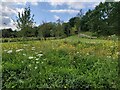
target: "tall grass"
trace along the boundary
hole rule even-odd
[[[118,53],[119,55],[118,48],[118,42],[116,41],[108,40],[110,41],[105,40],[95,39],[94,40],[82,38],[74,37],[70,37],[68,38],[59,40],[35,41],[26,41],[23,43],[19,42],[9,43],[3,43],[2,46],[3,50],[2,51],[2,64],[3,78],[2,83],[3,81],[3,88],[107,88],[120,88],[119,86],[120,86],[118,75]]]

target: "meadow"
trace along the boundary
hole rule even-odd
[[[50,40],[44,40],[38,41],[40,40],[32,41],[11,42],[9,43],[2,43],[2,84],[3,88],[120,88],[120,83],[118,75],[118,69],[119,71],[118,62],[118,54],[119,56],[118,48],[119,50],[118,44],[118,40],[106,40],[99,38],[93,39],[83,38],[79,38],[76,36],[72,36],[67,38],[62,39]]]

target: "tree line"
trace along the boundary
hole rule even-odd
[[[92,10],[89,9],[84,15],[81,8],[80,12],[74,17],[70,18],[68,22],[63,22],[59,19],[55,22],[44,22],[40,25],[39,26],[35,26],[34,17],[34,15],[31,15],[31,12],[30,7],[25,8],[24,12],[22,13],[18,12],[17,25],[18,30],[13,31],[10,27],[10,29],[4,29],[0,31],[1,34],[2,32],[2,37],[8,38],[11,37],[39,37],[43,38],[50,37],[57,37],[55,38],[63,37],[67,37],[73,35],[81,33],[79,32],[84,32],[88,31],[93,32],[94,35],[99,36],[104,35],[104,36],[116,34],[116,35],[120,35],[119,29],[120,15],[120,2],[106,2],[102,3],[102,2],[98,5]]]

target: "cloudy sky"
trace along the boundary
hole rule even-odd
[[[2,0],[2,2],[0,4],[0,19],[1,23],[0,25],[0,29],[7,28],[9,28],[16,29],[16,25],[15,24],[18,12],[23,12],[25,7],[30,6],[31,10],[31,13],[34,14],[34,20],[36,23],[36,25],[39,25],[43,22],[41,21],[50,22],[50,21],[54,22],[58,19],[60,19],[65,22],[67,22],[70,18],[75,16],[79,11],[81,9],[82,9],[84,13],[89,9],[94,9],[95,6],[99,4],[99,2],[104,2],[104,0],[88,0],[90,1],[86,0],[67,0],[69,1],[65,0]]]

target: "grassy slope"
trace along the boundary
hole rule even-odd
[[[2,59],[3,71],[3,87],[6,88],[12,88],[17,87],[15,88],[29,87],[27,88],[36,87],[43,87],[41,88],[49,87],[56,88],[54,87],[62,88],[60,87],[66,88],[70,88],[70,87],[74,88],[87,87],[102,88],[100,87],[111,88],[119,88],[118,77],[118,43],[119,42],[110,40],[92,39],[79,38],[76,36],[72,36],[67,38],[58,40],[35,41],[6,43],[2,44],[3,51],[2,52],[3,57],[2,55],[3,61]],[[9,53],[8,52],[12,51],[13,52]],[[20,51],[18,50],[23,49]]]

